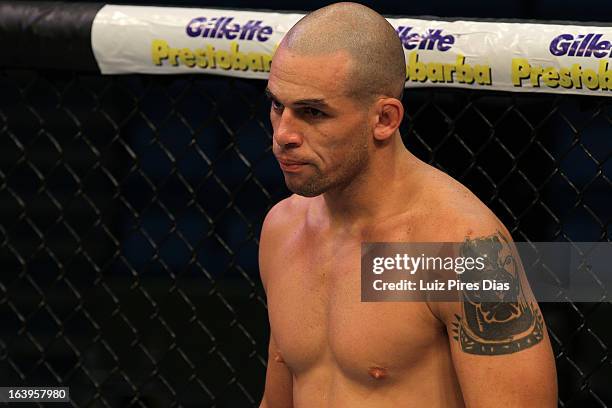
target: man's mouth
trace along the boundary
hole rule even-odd
[[[295,160],[285,159],[278,158],[278,161],[281,168],[284,172],[296,172],[301,170],[307,163]]]

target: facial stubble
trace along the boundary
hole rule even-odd
[[[354,143],[348,152],[338,159],[340,164],[325,172],[314,164],[307,164],[315,174],[310,175],[306,180],[302,181],[296,180],[297,176],[285,174],[285,181],[289,190],[296,194],[306,197],[314,197],[331,190],[340,190],[345,188],[356,181],[367,169],[369,162],[369,155],[367,139],[367,134],[364,129],[358,136],[353,139]]]

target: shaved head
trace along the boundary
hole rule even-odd
[[[404,110],[400,100],[405,82],[406,70],[402,44],[394,28],[380,15],[367,7],[354,3],[337,3],[312,12],[295,24],[283,38],[273,58],[266,92],[270,100],[270,118],[273,130],[273,152],[279,161],[288,188],[296,194],[312,197],[331,191],[341,192],[352,186],[357,186],[365,179],[373,163],[389,162],[401,144],[399,129]]]
[[[361,98],[366,97],[385,96],[400,99],[405,84],[406,70],[404,52],[399,38],[393,27],[385,18],[368,7],[355,3],[343,2],[324,7],[307,15],[291,28],[278,47],[299,55],[317,55],[347,52],[351,60],[349,75],[344,85],[348,94]]]

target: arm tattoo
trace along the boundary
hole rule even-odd
[[[539,343],[543,337],[543,319],[537,308],[534,308],[533,303],[527,301],[520,280],[520,264],[515,257],[511,245],[499,231],[497,234],[472,240],[468,238],[461,247],[461,256],[485,257],[485,270],[466,272],[460,277],[463,281],[481,282],[482,278],[509,284],[510,291],[461,291],[463,316],[456,315],[456,321],[453,325],[454,339],[458,341],[463,352],[480,355],[497,355],[514,353]]]

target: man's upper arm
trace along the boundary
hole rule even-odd
[[[287,235],[292,226],[292,218],[291,214],[293,205],[292,204],[293,196],[279,202],[270,209],[263,222],[259,243],[259,250],[258,259],[260,274],[264,288],[267,290],[267,283],[268,277],[271,273],[271,265],[274,258],[283,255],[278,253],[279,246],[287,239]]]
[[[554,361],[542,314],[531,292],[515,248],[506,231],[485,228],[462,243],[459,256],[485,256],[485,278],[509,283],[510,291],[501,291],[499,297],[512,292],[512,300],[492,297],[493,291],[460,292],[460,301],[440,304],[435,307],[447,328],[453,361],[467,407],[521,407],[525,406],[542,407],[555,407],[557,403],[556,375]],[[465,273],[459,278],[463,281],[469,281],[473,278],[480,280],[483,276],[470,276]]]
[[[292,383],[292,375],[285,364],[277,353],[276,345],[271,335],[268,353],[268,360],[266,373],[265,388],[261,403],[259,408],[290,408],[293,406]]]
[[[271,332],[269,345],[264,394],[259,408],[289,408],[293,406],[292,387],[292,375],[279,353],[273,337],[273,332]],[[271,258],[279,255],[276,251],[279,241],[283,239],[284,233],[283,229],[287,224],[283,218],[287,216],[285,207],[288,203],[284,200],[271,209],[264,221],[260,238],[259,259],[260,274],[264,288],[267,292],[270,280],[274,279],[271,263]],[[268,309],[273,308],[275,304],[271,304],[268,297]]]

